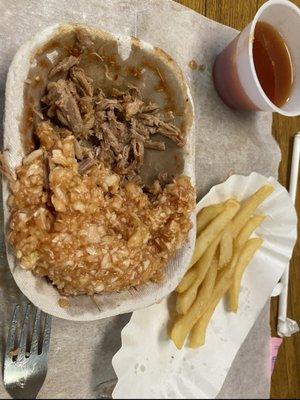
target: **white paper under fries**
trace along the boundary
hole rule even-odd
[[[233,175],[224,183],[216,186],[199,202],[198,211],[205,206],[223,201],[231,197],[241,200],[252,194],[263,184],[270,183],[275,187],[275,192],[258,208],[257,213],[267,215],[266,219],[256,231],[257,235],[264,238],[263,246],[256,254],[247,268],[242,281],[239,308],[237,314],[226,312],[224,302],[219,303],[207,331],[205,346],[195,350],[184,347],[180,352],[167,337],[166,326],[169,318],[168,299],[145,310],[134,312],[130,321],[122,332],[122,347],[113,360],[113,366],[119,380],[113,394],[113,398],[215,398],[220,390],[234,358],[243,342],[282,274],[290,259],[297,236],[297,216],[288,192],[273,178],[267,178],[254,172],[249,177]]]
[[[78,296],[70,300],[71,305],[69,309],[64,309],[58,306],[59,295],[56,289],[44,279],[36,277],[31,273],[20,268],[17,264],[12,249],[7,246],[7,258],[15,280],[20,289],[29,299],[33,304],[47,313],[65,319],[80,321],[89,321],[108,317],[129,312],[146,307],[159,301],[166,296],[177,286],[192,255],[195,237],[195,227],[190,232],[186,242],[169,263],[166,270],[166,279],[162,284],[149,283],[132,292],[126,291],[118,293],[95,295],[95,302],[88,296]],[[23,108],[23,86],[29,70],[31,55],[42,45],[54,36],[59,29],[61,25],[53,25],[40,32],[18,50],[9,69],[6,88],[4,147],[9,150],[5,152],[9,166],[13,169],[20,164],[24,154],[22,148],[19,130],[19,123]],[[193,105],[189,89],[177,64],[170,58],[162,53],[159,57],[161,62],[165,64],[169,74],[182,90],[182,95],[188,97],[192,109]],[[183,174],[190,176],[193,184],[195,183],[194,165],[195,161],[194,146],[194,126],[192,121],[187,137]],[[98,30],[103,35],[109,39],[117,40],[119,53],[123,59],[129,56],[131,49],[131,38],[127,36],[117,36]],[[9,210],[7,204],[9,193],[7,181],[3,181],[3,197],[5,224],[6,227],[9,220]],[[154,47],[148,43],[139,41],[141,48],[154,57]],[[64,25],[64,29],[72,29],[72,25]],[[194,223],[195,214],[192,218]]]

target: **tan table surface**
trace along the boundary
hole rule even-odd
[[[272,377],[271,392],[271,398],[300,398],[300,333],[285,339],[280,349],[274,372]],[[263,0],[178,0],[178,2],[214,20],[240,30],[252,19],[257,10],[265,1]],[[285,117],[274,114],[273,121],[273,134],[279,145],[282,153],[282,160],[279,169],[279,179],[282,184],[288,187],[289,181],[289,174],[292,155],[292,147],[294,134],[300,131],[300,117],[290,118]],[[298,240],[291,263],[290,276],[289,301],[289,317],[300,322],[300,301],[299,297],[300,287],[300,245]],[[276,335],[277,313],[277,299],[273,299],[271,310],[271,324],[273,335]],[[297,211],[300,212],[300,196],[298,196],[297,205]],[[300,0],[292,1],[300,7]]]

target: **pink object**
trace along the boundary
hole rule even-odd
[[[270,369],[271,375],[272,375],[277,357],[279,348],[282,343],[283,339],[278,337],[272,337],[270,343],[270,348],[271,346],[270,352],[271,360],[270,365]]]

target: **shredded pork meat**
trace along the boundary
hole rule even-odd
[[[83,31],[77,31],[78,50],[53,66],[48,75],[49,81],[41,101],[41,112],[35,111],[42,121],[34,125],[34,134],[38,137],[39,147],[24,158],[22,164],[12,174],[5,166],[5,161],[0,160],[1,171],[9,178],[11,193],[9,204],[11,212],[8,239],[14,248],[21,267],[39,276],[47,277],[63,296],[119,291],[162,279],[166,265],[174,253],[184,242],[191,227],[190,215],[195,206],[195,191],[188,177],[180,176],[169,182],[168,177],[162,172],[150,187],[143,188],[140,179],[140,171],[144,161],[145,152],[149,149],[162,151],[166,149],[165,138],[169,139],[181,147],[186,143],[180,129],[175,125],[173,112],[163,112],[156,104],[144,101],[136,87],[130,86],[124,91],[112,89],[109,96],[100,89],[96,89],[93,81],[80,66],[81,54],[93,48],[91,37]],[[66,297],[62,297],[59,303],[63,308],[70,304]],[[110,79],[109,68],[105,64],[106,76]],[[103,63],[102,56],[93,52],[98,58]]]
[[[179,128],[174,125],[174,115],[170,112],[161,112],[156,104],[143,101],[140,92],[134,87],[130,87],[125,92],[114,89],[109,97],[100,89],[95,90],[93,86],[93,80],[87,76],[83,69],[78,66],[80,57],[69,56],[57,64],[49,73],[49,78],[56,78],[49,82],[45,95],[42,100],[43,108],[47,107],[46,116],[53,124],[68,129],[76,138],[84,148],[83,152],[90,158],[95,157],[123,177],[130,179],[137,177],[144,162],[145,149],[151,149],[159,151],[164,151],[166,147],[165,142],[152,139],[153,135],[159,134],[163,138],[167,138],[174,142],[181,147],[185,145],[185,140]]]

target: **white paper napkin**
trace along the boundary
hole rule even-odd
[[[166,329],[169,317],[168,305],[171,297],[145,310],[135,312],[127,326],[122,330],[122,347],[113,359],[113,366],[118,377],[118,382],[113,394],[113,398],[214,398],[220,390],[235,356],[287,265],[291,256],[297,235],[297,216],[288,192],[273,178],[267,178],[254,172],[249,177],[237,175],[230,177],[225,183],[215,186],[199,203],[198,209],[210,204],[216,203],[232,197],[242,200],[254,192],[264,183],[271,183],[275,188],[274,193],[258,208],[257,213],[267,215],[266,219],[256,231],[257,235],[264,238],[263,246],[256,254],[247,268],[242,282],[238,314],[227,312],[224,301],[220,303],[215,312],[207,331],[205,346],[195,350],[185,347],[179,352],[167,336]]]

